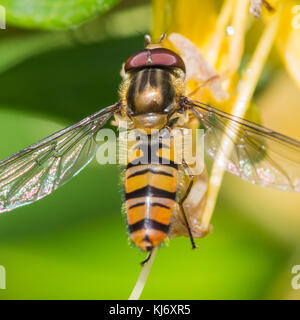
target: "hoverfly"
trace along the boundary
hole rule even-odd
[[[108,120],[114,116],[118,126],[121,119],[126,119],[135,130],[161,130],[166,128],[170,131],[187,126],[193,119],[197,119],[204,130],[205,152],[214,160],[222,151],[221,138],[225,133],[230,137],[235,137],[231,154],[226,158],[225,169],[245,180],[262,186],[291,191],[300,192],[300,142],[251,122],[221,111],[203,103],[189,99],[184,93],[186,68],[182,58],[174,52],[163,47],[161,41],[153,45],[147,36],[145,48],[131,56],[124,65],[124,78],[120,88],[120,100],[112,106],[107,107],[19,152],[0,162],[0,212],[6,212],[31,203],[48,195],[68,181],[86,166],[95,155],[97,148],[95,136]],[[188,165],[176,163],[170,158],[164,163],[163,153],[164,149],[173,149],[174,145],[166,145],[162,139],[157,149],[158,162],[138,162],[143,156],[143,148],[149,148],[149,142],[137,139],[129,152],[125,176],[125,195],[128,230],[134,244],[148,253],[147,261],[153,249],[161,244],[171,234],[189,235],[194,249],[195,245],[193,237],[203,237],[209,230],[202,230],[198,220],[192,219],[188,207],[182,205],[193,192],[193,201],[199,203],[203,197],[195,186],[195,178]],[[183,224],[186,231],[178,231]],[[179,188],[185,191],[179,196]]]

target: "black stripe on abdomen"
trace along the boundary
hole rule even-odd
[[[144,206],[145,204],[145,202],[139,202],[141,203],[137,203],[129,207],[129,210],[137,207]]]
[[[138,230],[145,229],[153,229],[161,231],[167,233],[169,229],[169,225],[166,225],[158,222],[152,219],[148,218],[144,219],[143,219],[133,224],[129,225],[128,225],[130,233],[132,233]]]
[[[167,172],[163,171],[158,171],[151,169],[148,168],[140,171],[135,171],[137,172],[133,173],[127,177],[127,179],[137,176],[142,175],[149,172],[155,174],[163,175],[171,177],[175,177],[173,175]]]
[[[150,164],[158,164],[164,166],[168,166],[173,168],[178,169],[178,166],[174,161],[167,159],[159,157],[157,157],[157,161],[155,158],[155,161],[151,161],[154,159],[148,160],[150,159],[146,160],[144,159],[146,158],[142,157],[134,160],[134,162],[129,162],[127,165],[127,169],[129,169],[129,168],[141,165]],[[166,163],[163,163],[164,162]]]
[[[171,192],[161,189],[153,187],[153,186],[148,185],[144,187],[143,188],[137,189],[129,193],[126,193],[125,196],[126,200],[147,196],[154,197],[162,198],[166,198],[170,199],[175,200],[176,196],[176,192]]]
[[[159,207],[167,209],[172,209],[170,207],[158,202],[155,202],[150,204],[152,205],[150,206],[155,207]]]

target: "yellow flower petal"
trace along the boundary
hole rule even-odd
[[[214,29],[217,16],[218,6],[215,1],[183,0],[152,0],[154,21],[153,22],[154,27],[153,32],[153,36],[154,40],[158,40],[161,34],[165,33],[169,34],[173,32],[179,33],[191,40],[196,45],[201,48],[210,38],[210,36]]]
[[[277,48],[278,48],[281,56],[290,75],[296,83],[300,89],[300,6],[299,2],[290,0],[286,0],[284,3],[282,16],[279,30],[276,41]]]

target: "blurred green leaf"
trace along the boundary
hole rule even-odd
[[[71,43],[70,38],[67,37],[66,33],[43,33],[41,34],[24,36],[20,36],[9,38],[4,41],[0,42],[0,73],[5,71],[17,64],[36,54],[38,54],[59,46],[63,46]]]
[[[74,122],[104,107],[115,103],[118,99],[118,86],[121,80],[120,72],[122,63],[134,52],[143,48],[143,36],[110,40],[99,43],[83,45],[75,44],[73,46],[56,48],[38,55],[33,56],[1,74],[0,81],[0,104],[12,107],[20,111],[28,110],[49,116],[59,117],[68,121]]]
[[[42,32],[17,30],[13,28],[9,28],[1,32],[4,36],[0,42],[0,73],[4,72],[27,59],[48,51],[52,49],[62,47],[83,45],[89,45],[113,38],[127,37],[138,34],[145,34],[149,32],[151,6],[147,3],[142,5],[125,7],[120,10],[112,11],[101,19],[94,19],[73,30],[69,30],[53,32],[42,31]],[[138,44],[142,47],[143,40]],[[134,25],[129,22],[135,21]]]
[[[71,28],[75,27],[86,21],[106,12],[121,0],[67,0],[69,1],[61,0],[1,0],[0,4],[6,8],[6,17],[8,23],[17,26],[28,28],[35,28],[53,30]]]

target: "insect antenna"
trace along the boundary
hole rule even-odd
[[[145,38],[145,46],[149,46],[149,45],[153,44],[151,37],[149,34],[146,34],[144,38]],[[166,33],[163,33],[160,38],[157,44],[161,44],[164,39],[165,39],[166,35]]]
[[[150,35],[148,34],[146,34],[144,38],[145,40],[145,46],[150,45],[152,44],[152,40]]]
[[[162,34],[158,42],[159,43],[160,43],[164,40],[166,36],[166,32]]]

